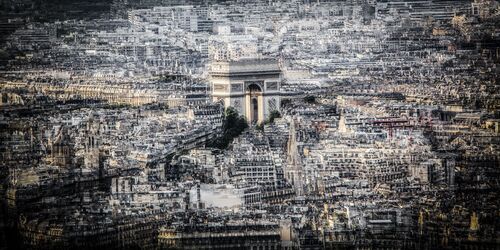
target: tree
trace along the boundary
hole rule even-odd
[[[276,110],[272,110],[274,111],[271,111],[270,115],[267,121],[266,120],[266,124],[271,124],[275,122],[273,121],[277,118],[281,118],[282,117],[280,112]]]
[[[257,124],[256,126],[255,124],[255,129],[263,132],[264,130],[264,125],[262,124]]]
[[[290,105],[291,104],[291,100],[289,99],[282,99],[281,102],[281,107],[286,107]]]
[[[225,149],[231,143],[234,138],[239,136],[244,130],[248,128],[247,122],[243,116],[239,115],[237,110],[232,107],[228,107],[224,114],[223,135],[212,142],[208,143],[207,146],[211,147],[215,147],[221,149]]]
[[[315,96],[310,95],[305,97],[304,96],[304,101],[311,104],[314,103],[316,103],[316,99]]]

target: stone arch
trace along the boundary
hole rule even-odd
[[[251,108],[251,121],[255,123],[257,120],[258,122],[258,98],[256,97],[251,97],[250,106],[251,104],[250,110]]]
[[[263,91],[263,86],[262,86],[258,83],[252,83],[247,86],[247,91],[251,93],[254,92],[262,93]]]
[[[263,114],[259,114],[262,112],[262,105],[263,107],[262,98],[263,88],[259,83],[253,82],[246,86],[246,99],[247,103],[246,106],[248,107],[246,112],[246,116],[250,123],[257,123],[262,115]]]

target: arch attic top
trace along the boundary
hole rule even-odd
[[[215,76],[235,76],[254,75],[281,74],[281,71],[277,60],[273,59],[241,59],[237,61],[219,61],[211,63],[210,71],[210,75]]]

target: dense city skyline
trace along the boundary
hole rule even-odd
[[[498,249],[500,245],[500,149],[499,76],[500,46],[500,2],[491,0],[291,0],[269,1],[231,0],[106,0],[0,0],[0,249],[382,249]]]

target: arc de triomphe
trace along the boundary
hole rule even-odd
[[[212,97],[214,101],[222,101],[226,108],[230,106],[234,107],[239,113],[244,115],[249,123],[261,123],[266,120],[272,111],[280,111],[280,97],[281,71],[278,65],[278,61],[271,59],[242,59],[237,61],[219,62],[212,62],[210,69],[210,77],[212,93]]]

